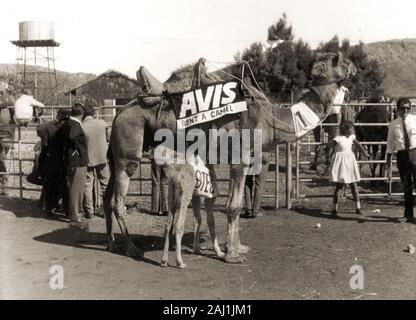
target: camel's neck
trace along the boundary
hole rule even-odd
[[[336,83],[328,85],[319,85],[315,86],[303,96],[301,100],[290,108],[276,108],[271,105],[266,104],[262,106],[268,110],[264,114],[265,118],[264,121],[268,124],[269,141],[280,143],[285,142],[291,142],[301,137],[314,128],[323,120],[327,112],[334,102],[334,99],[337,94],[338,87]]]
[[[338,89],[338,85],[334,82],[333,84],[313,86],[309,92],[305,94],[305,95],[302,99],[317,115],[321,119],[326,115],[329,108],[333,105],[335,97],[336,97]]]

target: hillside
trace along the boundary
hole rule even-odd
[[[416,96],[416,39],[404,39],[402,40],[392,40],[367,44],[364,45],[364,49],[370,57],[378,60],[384,73],[386,74],[386,78],[384,84],[387,94],[393,96],[407,95],[408,96]]]
[[[73,73],[62,71],[57,70],[58,93],[60,102],[63,102],[63,93],[82,84],[95,78],[96,76],[95,74],[85,73]],[[7,77],[16,74],[16,64],[0,64],[0,76],[5,76]],[[42,70],[42,68],[39,69]]]

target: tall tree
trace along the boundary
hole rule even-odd
[[[350,43],[348,39],[344,39],[340,45],[338,36],[334,36],[329,42],[320,44],[318,51],[321,52],[335,52],[340,51],[346,55],[355,65],[357,69],[357,75],[347,81],[346,86],[349,88],[352,99],[359,99],[363,97],[368,97],[382,95],[384,94],[383,81],[385,77],[381,69],[377,60],[369,58],[367,54],[363,49],[363,43],[361,42],[355,46],[350,46]]]
[[[317,52],[336,52],[340,51],[356,65],[357,69],[357,75],[349,80],[346,85],[350,90],[351,95],[353,99],[358,99],[364,96],[369,96],[380,95],[384,93],[383,84],[384,76],[377,61],[369,58],[363,49],[363,42],[356,46],[351,46],[348,38],[341,41],[336,35],[326,43],[321,43],[317,49],[313,51],[307,43],[300,39],[295,41],[292,27],[288,22],[286,14],[282,14],[284,15],[273,25],[268,28],[268,41],[278,45],[273,51],[269,48],[265,48],[261,43],[255,43],[243,51],[242,55],[237,57],[249,62],[253,70],[254,75],[262,85],[263,88],[276,100],[285,102],[290,101],[291,97],[299,94],[306,88],[310,86],[310,73]]]

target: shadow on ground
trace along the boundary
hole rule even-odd
[[[81,249],[100,251],[107,251],[107,242],[105,233],[89,232],[84,232],[71,228],[63,228],[32,238],[36,241],[58,245],[68,246]],[[162,236],[148,235],[129,235],[135,245],[135,246],[144,252],[162,251],[164,246],[164,240]],[[193,232],[184,233],[182,240],[182,250],[186,253],[192,253],[193,239]],[[116,240],[116,254],[125,256],[121,234],[115,234]],[[159,265],[161,262],[141,257],[134,257],[132,258],[138,260],[155,265]],[[175,243],[174,237],[171,237],[170,242],[170,251],[174,249]],[[205,237],[202,233],[201,238],[201,246],[203,247],[205,243]],[[212,256],[212,254],[205,254],[203,255],[209,258],[216,258],[216,256]]]
[[[331,216],[329,211],[316,208],[297,207],[292,210],[298,213],[306,216],[322,218],[334,220],[347,221],[356,221],[357,223],[374,222],[381,222],[398,223],[400,222],[397,218],[393,217],[389,217],[371,214],[372,215],[358,215],[353,211],[343,212],[339,212],[337,217]]]
[[[36,218],[43,218],[42,216],[40,207],[38,207],[38,201],[27,199],[22,200],[20,199],[3,196],[0,199],[0,210],[8,211],[13,213],[16,217],[21,218],[29,217]]]

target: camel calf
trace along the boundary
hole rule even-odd
[[[201,200],[199,196],[193,196],[196,183],[196,177],[194,167],[188,163],[184,165],[170,165],[165,167],[165,171],[169,181],[169,211],[165,231],[165,241],[163,255],[161,261],[161,267],[168,266],[169,243],[171,232],[175,233],[176,247],[176,261],[177,267],[182,269],[186,267],[182,259],[181,252],[181,243],[183,235],[188,205],[192,201],[194,217],[194,241],[193,252],[200,255],[200,229],[202,220],[200,210]],[[215,222],[213,210],[215,198],[205,198],[205,209],[207,213],[207,222],[213,247],[218,257],[223,258],[225,255],[219,247],[215,229]]]

